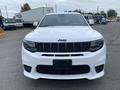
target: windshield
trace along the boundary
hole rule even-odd
[[[20,19],[16,19],[17,24],[18,23],[22,23],[22,20]]]
[[[45,16],[45,17],[40,24],[39,27],[55,26],[87,26],[88,25],[83,17],[84,16],[82,16],[79,14],[59,14],[57,15],[49,15]]]
[[[89,16],[89,19],[93,19],[93,16]]]

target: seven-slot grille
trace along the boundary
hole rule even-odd
[[[36,47],[38,52],[45,52],[58,53],[74,52],[85,52],[89,51],[90,46],[90,42],[75,42],[73,43],[69,42],[71,43],[65,42],[67,43],[36,43]]]

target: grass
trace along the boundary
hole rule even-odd
[[[0,29],[0,39],[5,37],[6,35],[5,31],[1,28]]]

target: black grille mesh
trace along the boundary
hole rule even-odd
[[[60,75],[68,75],[81,74],[85,74],[90,72],[90,67],[87,65],[80,65],[72,66],[72,68],[68,70],[57,70],[53,68],[55,67],[48,65],[39,65],[36,67],[36,71],[39,73],[47,74]]]
[[[75,42],[73,43],[36,43],[36,47],[38,52],[50,52],[59,53],[72,52],[85,52],[89,51],[90,46],[90,42]]]

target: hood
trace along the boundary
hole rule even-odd
[[[33,32],[29,33],[25,38],[27,40],[39,42],[58,42],[58,40],[67,40],[67,42],[81,42],[95,40],[102,38],[102,35],[96,31],[94,30],[89,26],[52,26],[50,27],[40,27],[36,28]]]

